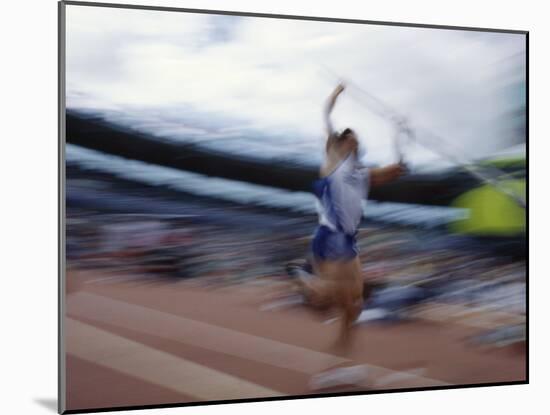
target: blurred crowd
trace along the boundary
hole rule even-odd
[[[196,220],[194,216],[97,213],[92,210],[69,208],[67,215],[66,250],[68,268],[101,269],[145,282],[188,282],[205,287],[234,285],[247,283],[280,286],[283,281],[291,288],[294,276],[288,267],[288,263],[301,264],[303,273],[313,272],[307,265],[310,237],[313,229],[308,221],[293,221],[293,226],[264,229],[260,224],[255,227]],[[462,316],[483,330],[474,341],[502,345],[523,341],[525,337],[526,289],[526,258],[494,253],[491,249],[439,232],[369,223],[359,232],[358,241],[364,277],[372,292],[365,301],[364,310],[358,321],[362,323],[389,323],[413,318],[456,319]],[[296,290],[289,289],[278,299],[273,308],[308,304]],[[202,213],[208,218],[208,207]]]

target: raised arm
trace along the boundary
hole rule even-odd
[[[345,88],[343,84],[339,84],[331,94],[328,98],[324,110],[324,117],[325,125],[327,136],[327,149],[329,146],[331,141],[334,137],[334,129],[330,117],[332,111],[335,105],[337,99],[339,95],[343,92]]]

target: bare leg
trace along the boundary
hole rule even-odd
[[[359,258],[357,257],[352,260],[346,261],[324,261],[316,264],[316,272],[321,278],[312,279],[308,287],[311,302],[315,305],[333,306],[337,309],[340,316],[341,324],[336,347],[342,351],[346,351],[350,344],[353,330],[353,324],[361,312],[363,300],[363,285],[361,277],[361,270]]]
[[[319,267],[325,289],[325,298],[330,298],[332,305],[336,307],[340,315],[341,319],[338,337],[334,348],[337,354],[348,354],[352,342],[355,329],[354,323],[362,310],[363,298],[363,286],[360,263],[358,257],[350,261],[324,262]],[[349,366],[349,362],[334,364],[331,369],[314,376],[310,381],[310,386],[313,390],[317,390],[349,383],[364,382],[367,375],[367,367],[363,365],[355,366]]]
[[[312,306],[316,308],[324,309],[329,307],[333,304],[332,297],[329,284],[321,278],[317,277],[312,278],[307,280],[301,280],[300,283],[301,284],[303,293],[308,303]]]
[[[347,352],[351,345],[355,328],[354,323],[361,312],[363,303],[363,285],[361,277],[361,270],[359,258],[357,257],[351,261],[341,263],[339,269],[339,277],[337,281],[338,305],[341,309],[342,318],[339,338],[337,344],[341,348],[343,352]]]

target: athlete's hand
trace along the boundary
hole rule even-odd
[[[342,81],[342,83],[338,84],[333,93],[334,93],[335,96],[339,95],[341,93],[345,90],[345,85]]]

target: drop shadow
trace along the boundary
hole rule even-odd
[[[39,404],[41,406],[55,413],[57,413],[58,410],[57,399],[53,398],[37,398],[39,399],[34,399],[35,403]]]

